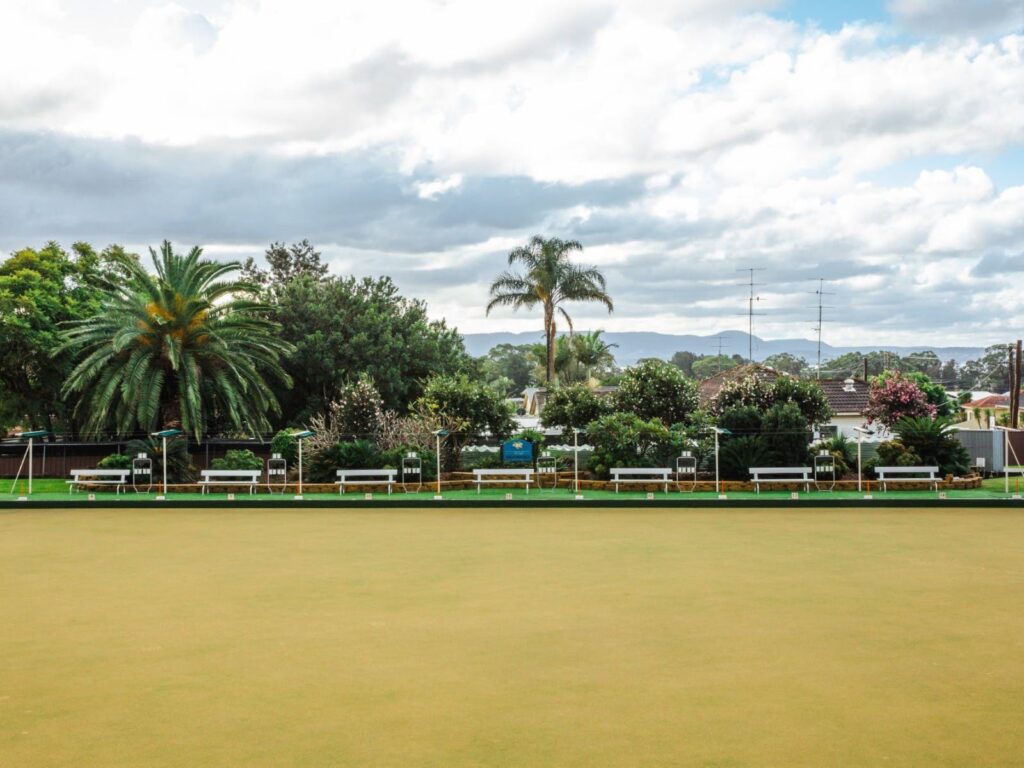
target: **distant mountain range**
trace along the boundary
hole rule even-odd
[[[696,354],[713,355],[718,353],[720,338],[722,353],[728,355],[738,354],[747,357],[749,334],[741,331],[728,331],[719,334],[706,336],[665,334],[648,332],[605,332],[602,337],[609,343],[619,345],[613,350],[618,365],[629,365],[648,357],[668,359],[677,351],[689,351]],[[868,345],[845,347],[832,346],[822,342],[822,360],[828,360],[850,352],[888,351],[903,355],[913,352],[932,351],[942,360],[954,359],[959,363],[981,357],[985,350],[981,347],[941,347],[924,344],[919,346],[894,346]],[[817,341],[807,339],[783,339],[769,340],[753,336],[753,358],[759,362],[774,354],[786,352],[813,362],[817,353]],[[467,350],[474,356],[485,355],[492,347],[505,343],[516,345],[543,342],[543,334],[538,332],[463,334]]]

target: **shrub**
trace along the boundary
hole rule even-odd
[[[863,469],[865,477],[871,477],[878,466],[919,466],[923,464],[921,457],[912,449],[907,447],[901,440],[892,440],[878,444],[875,456],[864,464]]]
[[[768,449],[774,462],[781,467],[805,466],[808,462],[809,426],[800,409],[794,401],[774,404],[765,414],[762,423],[762,436],[764,444]]]
[[[793,403],[799,408],[808,424],[821,424],[826,422],[832,417],[832,411],[821,388],[813,381],[796,379],[789,376],[781,376],[771,381],[761,374],[747,376],[741,379],[726,382],[712,401],[710,407],[711,412],[719,416],[737,406],[750,406],[763,414],[776,404]]]
[[[856,467],[857,445],[841,433],[834,437],[818,443],[818,449],[828,451],[835,461],[836,478],[841,478],[849,474]]]
[[[600,396],[584,384],[577,384],[565,387],[552,387],[548,391],[544,408],[541,414],[541,424],[546,427],[560,427],[567,430],[574,428],[583,429],[591,422],[611,412],[612,406],[610,398]]]
[[[923,466],[938,466],[941,475],[964,475],[969,471],[970,455],[957,438],[949,419],[942,417],[934,419],[925,417],[911,418],[906,417],[901,419],[894,425],[902,444],[919,456]]]
[[[366,440],[356,440],[336,443],[319,451],[312,457],[309,467],[310,482],[325,483],[337,480],[336,469],[375,469],[383,467],[383,458],[372,443]]]
[[[615,396],[614,405],[617,411],[635,414],[642,420],[659,419],[665,424],[681,423],[699,406],[698,385],[686,376],[675,366],[661,360],[645,360],[626,370]]]
[[[434,451],[420,448],[415,446],[404,445],[395,447],[380,453],[380,468],[391,468],[401,470],[403,457],[410,452],[416,452],[421,459],[422,467],[422,478],[424,482],[436,480],[436,455]],[[401,482],[401,471],[397,479]]]
[[[194,482],[198,476],[198,472],[192,463],[188,450],[188,443],[186,438],[180,437],[167,441],[167,471],[168,481],[174,483],[187,483]],[[152,459],[155,471],[162,472],[163,461],[162,446],[162,439],[147,437],[143,439],[132,440],[127,443],[126,447],[130,456],[134,456],[139,453],[145,453]]]
[[[97,468],[108,469],[130,469],[132,465],[133,456],[119,453],[112,453],[100,460],[97,464]]]
[[[673,434],[658,418],[646,421],[634,414],[617,412],[601,417],[587,427],[587,442],[594,447],[589,462],[589,469],[600,477],[607,477],[610,467],[668,466],[680,445],[681,433]]]
[[[762,416],[760,411],[752,405],[734,405],[723,412],[718,419],[718,426],[729,431],[737,436],[759,434],[762,428]]]
[[[414,404],[414,413],[420,413],[422,419],[432,414],[456,420],[462,425],[459,431],[453,431],[443,440],[441,445],[443,469],[448,472],[457,468],[462,449],[470,437],[488,432],[500,441],[512,432],[514,425],[509,404],[497,393],[485,384],[471,380],[465,375],[453,376],[435,376],[426,383],[422,397]]]
[[[935,417],[937,407],[928,402],[926,394],[915,382],[896,372],[886,377],[875,377],[870,384],[868,405],[864,412],[869,423],[876,421],[891,429],[897,421],[905,417]]]
[[[286,460],[289,468],[297,464],[298,441],[295,438],[290,430],[281,430],[271,439],[271,452],[279,454]]]
[[[215,459],[210,462],[210,468],[217,470],[263,470],[263,461],[250,450],[246,449],[233,449],[227,451],[224,457]]]
[[[738,437],[731,437],[720,445],[719,456],[720,475],[723,479],[736,480],[749,480],[751,476],[749,471],[750,467],[761,467],[770,465],[772,461],[771,451],[760,435],[749,435]]]

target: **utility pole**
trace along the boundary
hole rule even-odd
[[[722,345],[723,341],[720,333],[717,337],[718,345],[718,351],[716,359],[716,375],[721,372],[722,358]]]
[[[819,285],[817,290],[813,292],[818,296],[817,313],[817,324],[814,329],[817,333],[817,355],[816,378],[820,380],[821,376],[821,350],[822,344],[823,314],[823,309],[832,307],[826,307],[823,303],[823,297],[827,295],[832,296],[836,294],[833,292],[826,292],[823,290],[824,286],[824,278],[818,278]]]
[[[753,318],[756,313],[754,311],[754,305],[755,301],[759,301],[760,297],[755,295],[755,286],[759,285],[754,281],[754,273],[758,271],[764,271],[764,268],[756,267],[739,268],[738,272],[749,272],[749,282],[744,284],[749,286],[748,313],[747,311],[748,323],[748,363],[753,363],[752,351],[753,337]]]

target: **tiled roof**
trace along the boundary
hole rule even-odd
[[[962,406],[966,409],[981,408],[979,409],[992,408],[1009,408],[1009,394],[1005,395],[990,395],[975,401],[968,402]]]
[[[868,400],[869,388],[866,382],[859,380],[822,379],[817,381],[824,393],[832,410],[838,415],[861,414],[867,406]],[[846,391],[847,386],[851,387],[853,391]]]

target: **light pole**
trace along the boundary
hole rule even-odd
[[[874,434],[874,430],[869,428],[857,427],[851,428],[858,434],[857,447],[857,465],[858,473],[857,488],[859,494],[862,490],[862,444],[863,436]]]
[[[731,434],[730,430],[723,428],[713,427],[715,438],[715,486],[716,494],[720,494],[720,481],[719,458],[719,435],[727,435]]]
[[[28,440],[25,457],[22,461],[23,466],[27,457],[28,462],[28,495],[32,495],[33,485],[34,440],[37,437],[43,437],[50,433],[45,430],[35,430],[37,431],[21,432],[14,437]],[[12,494],[18,479],[17,474],[15,480],[12,486]],[[20,466],[18,474],[20,476]]]
[[[295,500],[302,500],[303,468],[303,441],[317,434],[310,430],[297,430],[292,432],[292,437],[298,442],[298,474],[297,493],[294,497]]]
[[[450,435],[449,430],[442,428],[434,432],[436,440],[436,498],[440,498],[441,494],[441,438]]]
[[[184,433],[181,429],[171,428],[152,433],[151,436],[162,439],[162,462],[163,466],[162,475],[162,495],[157,497],[159,501],[165,499],[167,494],[167,464],[168,460],[167,449],[167,442],[169,438],[176,437]]]
[[[574,494],[579,495],[578,460],[578,436],[580,429],[573,427],[574,443]]]

